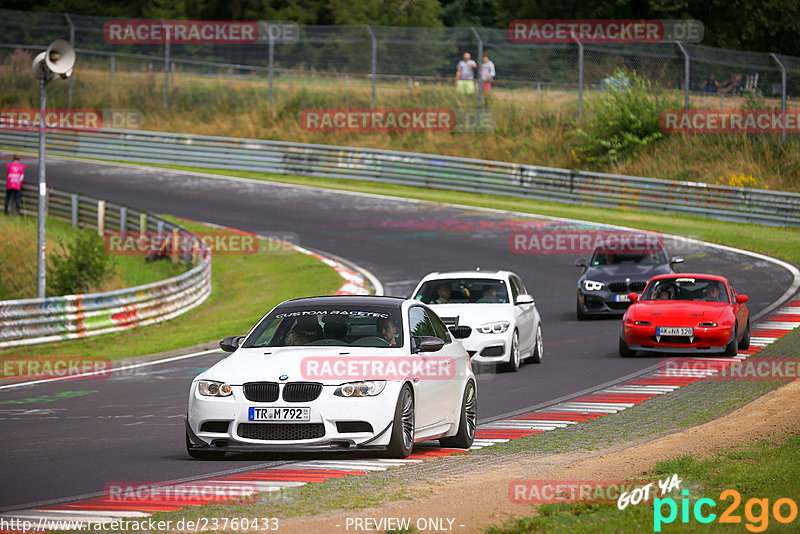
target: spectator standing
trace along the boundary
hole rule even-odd
[[[13,199],[17,214],[21,216],[21,203],[20,201],[22,185],[24,178],[25,165],[19,161],[19,155],[13,155],[13,161],[7,164],[6,194],[5,198],[4,211],[5,216],[9,214],[9,202]]]
[[[476,62],[471,59],[471,55],[468,53],[463,53],[463,59],[457,64],[456,83],[457,90],[465,94],[474,94],[475,90],[475,70],[478,68]]]
[[[491,92],[492,82],[496,75],[495,64],[490,60],[488,55],[484,54],[480,70],[480,76],[483,92],[486,93]]]

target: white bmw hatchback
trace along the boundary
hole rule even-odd
[[[445,447],[469,448],[473,442],[477,418],[476,382],[467,352],[430,308],[415,300],[390,297],[329,296],[285,301],[268,313],[246,336],[229,337],[219,342],[222,349],[234,353],[197,376],[190,387],[186,425],[186,447],[193,458],[219,459],[227,452],[268,451],[358,450],[377,449],[392,457],[408,457],[415,442],[436,439]]]
[[[474,363],[501,364],[508,370],[517,371],[523,361],[541,363],[543,356],[543,344],[541,318],[533,298],[528,292],[519,276],[509,271],[468,271],[436,272],[429,274],[422,279],[413,293],[413,298],[430,306],[450,328],[458,327],[458,334]]]

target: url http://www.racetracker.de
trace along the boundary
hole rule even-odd
[[[143,518],[139,520],[127,519],[120,519],[100,521],[82,521],[56,520],[41,518],[37,521],[14,518],[10,519],[0,518],[0,532],[7,531],[18,532],[81,531],[95,532],[100,531],[125,532],[167,532],[180,531],[184,532],[223,531],[229,530],[258,532],[263,531],[277,531],[279,527],[279,518],[272,517],[210,518],[202,517],[195,519],[165,520],[155,520],[151,518]]]

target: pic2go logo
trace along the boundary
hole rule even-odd
[[[683,489],[680,507],[672,498],[654,498],[654,509],[653,524],[654,532],[661,532],[663,524],[671,524],[676,520],[680,509],[681,523],[686,524],[690,523],[690,511],[698,523],[707,524],[713,522],[718,516],[710,510],[718,505],[713,499],[707,498],[698,499],[692,507],[689,501],[689,490]],[[788,498],[777,499],[770,508],[768,498],[751,498],[745,503],[744,514],[747,521],[745,525],[746,529],[751,532],[764,532],[769,526],[770,510],[775,521],[784,524],[792,523],[798,517],[798,508],[796,502]],[[718,523],[738,524],[742,523],[742,517],[735,512],[743,500],[737,490],[728,489],[721,492],[719,496],[719,501],[726,501],[730,499],[731,503],[719,517]],[[669,512],[664,516],[665,506]]]

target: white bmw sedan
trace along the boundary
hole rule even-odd
[[[232,354],[196,377],[190,387],[186,428],[186,445],[190,457],[219,460],[226,452],[342,450],[384,450],[389,457],[408,457],[415,442],[437,439],[443,447],[469,448],[474,439],[477,416],[476,382],[467,352],[432,310],[418,301],[391,297],[331,296],[289,300],[275,307],[247,335],[225,338],[219,346]]]
[[[434,272],[424,277],[413,293],[414,299],[430,306],[451,329],[457,326],[459,338],[475,363],[501,364],[510,371],[517,371],[523,360],[541,364],[543,356],[543,344],[541,319],[533,298],[528,292],[519,276],[509,271],[476,270],[472,271]]]

